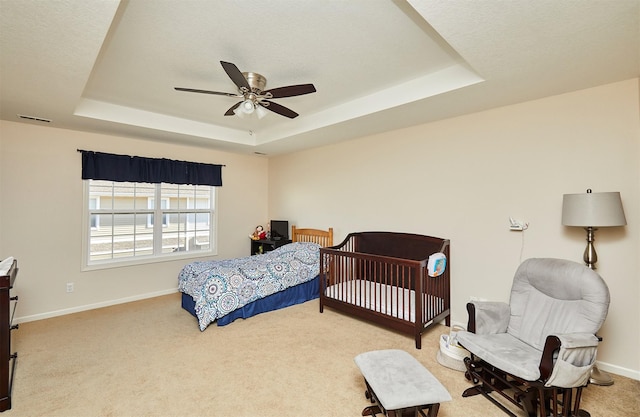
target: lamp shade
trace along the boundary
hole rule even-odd
[[[593,227],[606,227],[623,226],[627,224],[619,192],[609,192],[593,193],[588,189],[586,193],[578,194],[565,194],[563,197],[562,224],[566,226]]]

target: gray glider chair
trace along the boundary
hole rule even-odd
[[[610,300],[608,287],[596,272],[581,264],[561,259],[528,259],[521,264],[515,273],[509,304],[498,302],[471,302],[467,304],[469,319],[467,331],[457,333],[458,342],[472,354],[465,359],[466,371],[465,376],[475,384],[463,393],[463,397],[482,394],[509,415],[517,416],[494,397],[497,393],[532,417],[553,415],[586,417],[590,414],[579,408],[582,390],[588,384],[591,370],[594,365],[599,339],[596,335],[607,315]]]

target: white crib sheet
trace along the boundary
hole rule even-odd
[[[325,296],[381,313],[415,323],[415,291],[385,284],[377,283],[365,280],[353,280],[336,284],[328,287],[325,291]],[[434,308],[439,312],[443,311],[444,307],[444,299],[428,294],[424,294],[423,301],[423,307],[427,305],[427,309]]]

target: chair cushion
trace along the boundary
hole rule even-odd
[[[460,344],[468,350],[477,356],[496,367],[504,371],[529,381],[534,381],[540,378],[539,366],[542,355],[542,351],[538,350],[522,341],[507,333],[478,335],[470,332],[463,331],[457,333],[457,337]]]
[[[516,272],[511,292],[510,303],[511,313],[507,333],[542,351],[547,336],[551,334],[582,333],[596,333],[606,319],[609,303],[609,292],[605,283],[597,273],[581,264],[567,260],[547,258],[543,259],[529,259],[523,262]]]

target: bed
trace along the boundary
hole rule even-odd
[[[450,326],[450,249],[449,240],[423,235],[389,232],[359,232],[349,234],[340,245],[320,249],[320,268],[322,272],[320,282],[320,313],[326,307],[357,317],[415,337],[415,347],[420,350],[423,331],[445,319],[446,326]]]
[[[298,228],[292,226],[292,243],[284,245],[263,254],[224,260],[192,262],[184,266],[178,276],[178,288],[182,295],[181,307],[198,319],[199,328],[203,332],[213,321],[219,326],[227,325],[239,318],[248,318],[261,313],[275,310],[302,303],[319,297],[319,271],[320,247],[333,245],[333,229],[324,230],[307,228]]]

